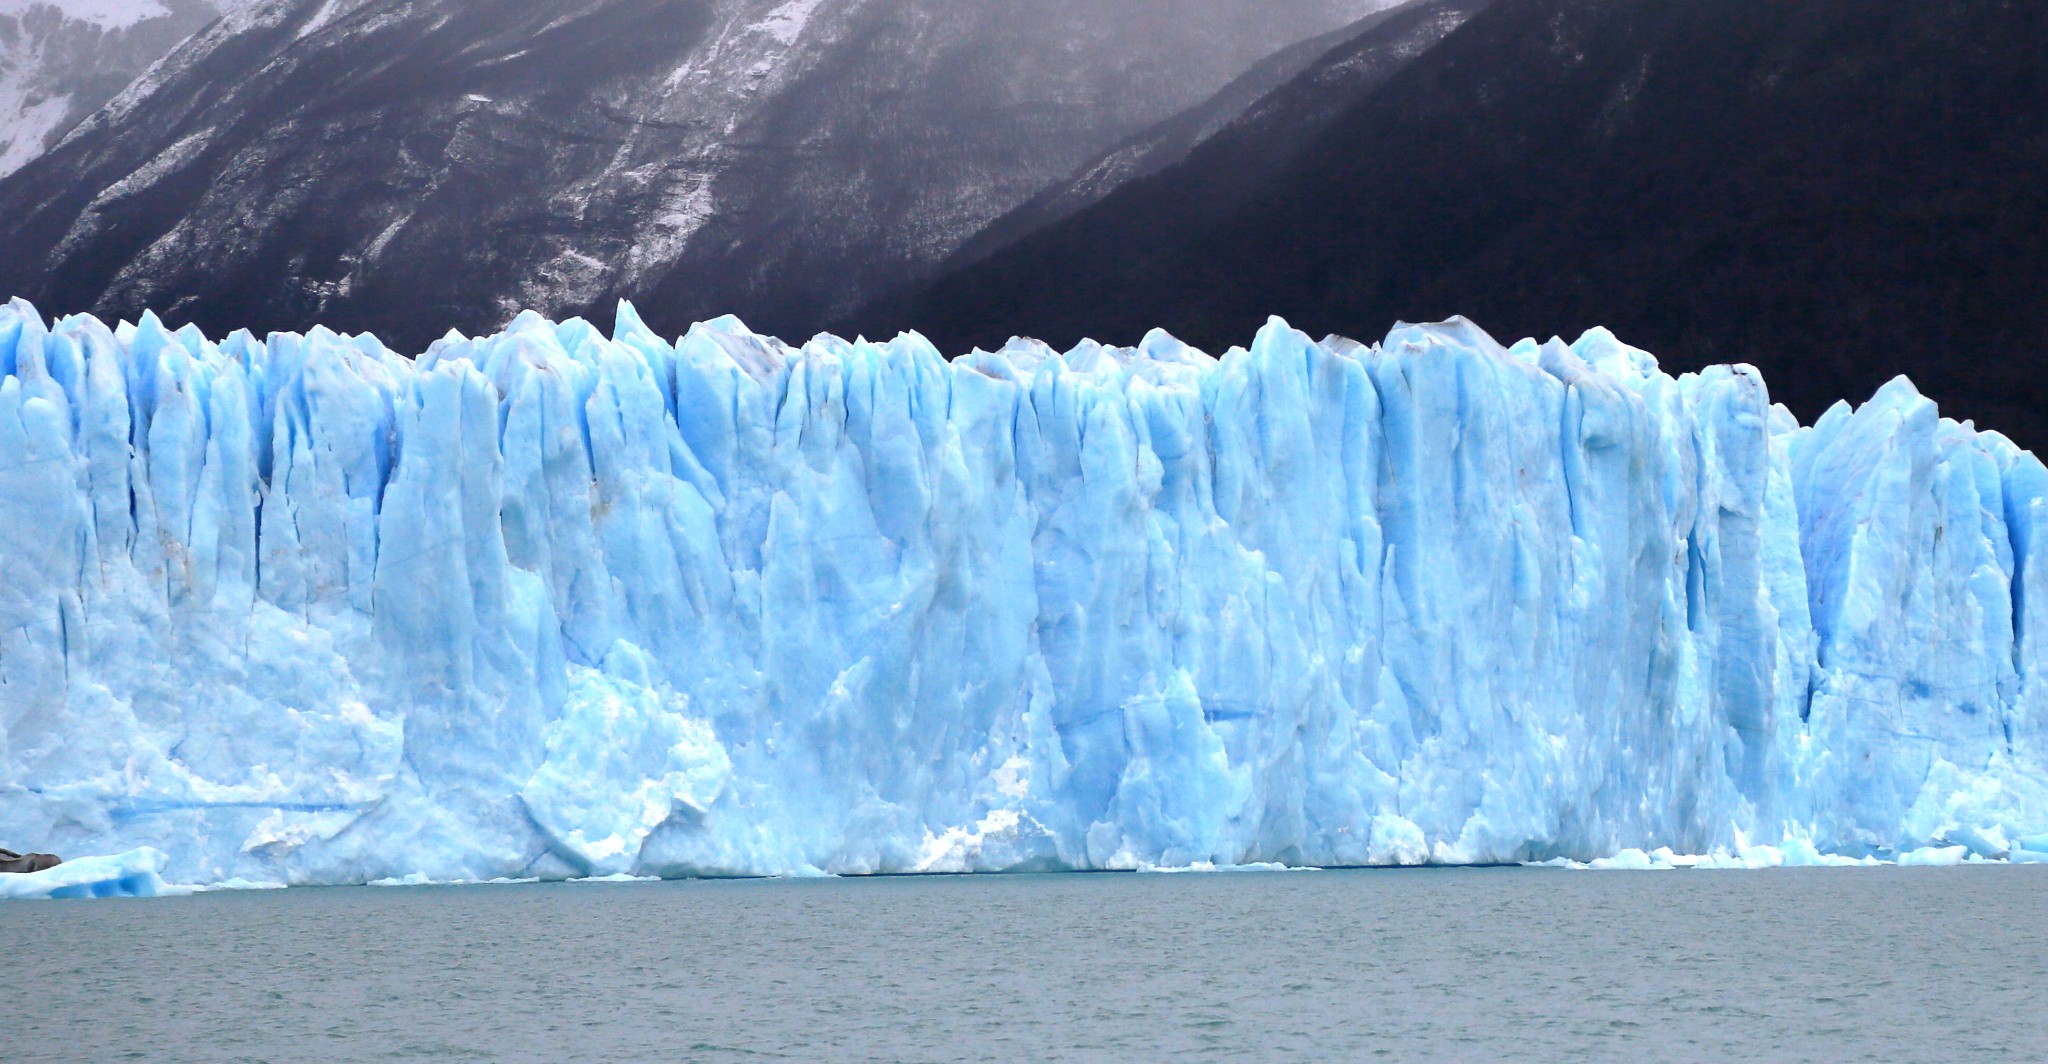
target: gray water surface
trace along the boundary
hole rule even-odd
[[[318,890],[217,894],[159,901],[0,903],[0,1056],[8,1060],[1162,1060],[1189,1053],[1221,1059],[1700,1060],[1932,1061],[2048,1058],[2048,867],[1630,873],[1503,869],[1184,875],[1095,875]]]

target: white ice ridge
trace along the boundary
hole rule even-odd
[[[1155,332],[1136,350],[1014,344],[949,362],[921,338],[788,347],[723,318],[665,342],[622,307],[616,334],[528,315],[490,339],[448,338],[416,360],[328,330],[211,342],[192,329],[43,320],[19,301],[0,315],[0,846],[70,855],[161,849],[170,882],[346,883],[543,877],[1531,861],[1754,850],[1879,857],[1957,846],[1993,856],[2048,828],[2043,748],[2048,470],[2001,436],[1947,421],[1903,379],[1802,429],[1741,366],[1674,378],[1608,333],[1504,349],[1468,322],[1397,327],[1380,346],[1313,340],[1277,321],[1219,361]]]

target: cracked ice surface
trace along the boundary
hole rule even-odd
[[[1155,332],[1138,349],[1009,347],[948,362],[915,335],[878,345],[822,338],[797,351],[724,318],[665,342],[623,307],[616,335],[527,315],[489,339],[449,338],[416,360],[324,330],[259,340],[70,318],[50,326],[19,301],[0,314],[0,844],[74,854],[161,849],[170,882],[344,883],[584,876],[1539,861],[1653,852],[1891,855],[1958,846],[1991,855],[2048,826],[2041,734],[2048,470],[2002,438],[1945,420],[1904,381],[1800,429],[1747,367],[1673,378],[1607,333],[1504,349],[1467,322],[1399,327],[1379,346],[1312,340],[1278,322],[1219,361]]]

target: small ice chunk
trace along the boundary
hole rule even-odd
[[[1668,863],[1661,864],[1652,860],[1648,853],[1638,848],[1626,848],[1611,857],[1597,859],[1589,863],[1589,867],[1595,870],[1616,870],[1637,871],[1670,869],[1675,866]]]
[[[437,881],[422,872],[414,871],[403,876],[382,878],[370,881],[367,885],[374,887],[411,887],[437,885]]]
[[[1943,867],[1960,865],[1969,853],[1969,847],[1957,845],[1944,847],[1929,846],[1910,851],[1899,856],[1896,864],[1903,866]]]

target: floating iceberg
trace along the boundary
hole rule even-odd
[[[80,858],[37,873],[0,875],[0,900],[51,899],[67,900],[121,897],[152,898],[171,892],[159,876],[166,864],[166,855],[154,849],[144,848],[114,856]]]
[[[601,877],[1633,859],[1644,853],[1923,854],[2048,832],[2042,729],[2048,612],[2048,469],[2000,436],[1946,420],[1904,380],[1801,429],[1743,366],[1674,378],[1608,333],[1504,348],[1464,321],[1398,327],[1378,346],[1309,338],[1277,321],[1219,360],[1155,332],[1137,348],[1010,346],[948,362],[920,338],[788,347],[724,318],[667,343],[623,307],[615,334],[526,315],[488,339],[449,337],[415,360],[331,331],[211,342],[194,330],[41,318],[17,301],[0,320],[0,841],[64,853],[160,848],[172,882],[350,883]]]

